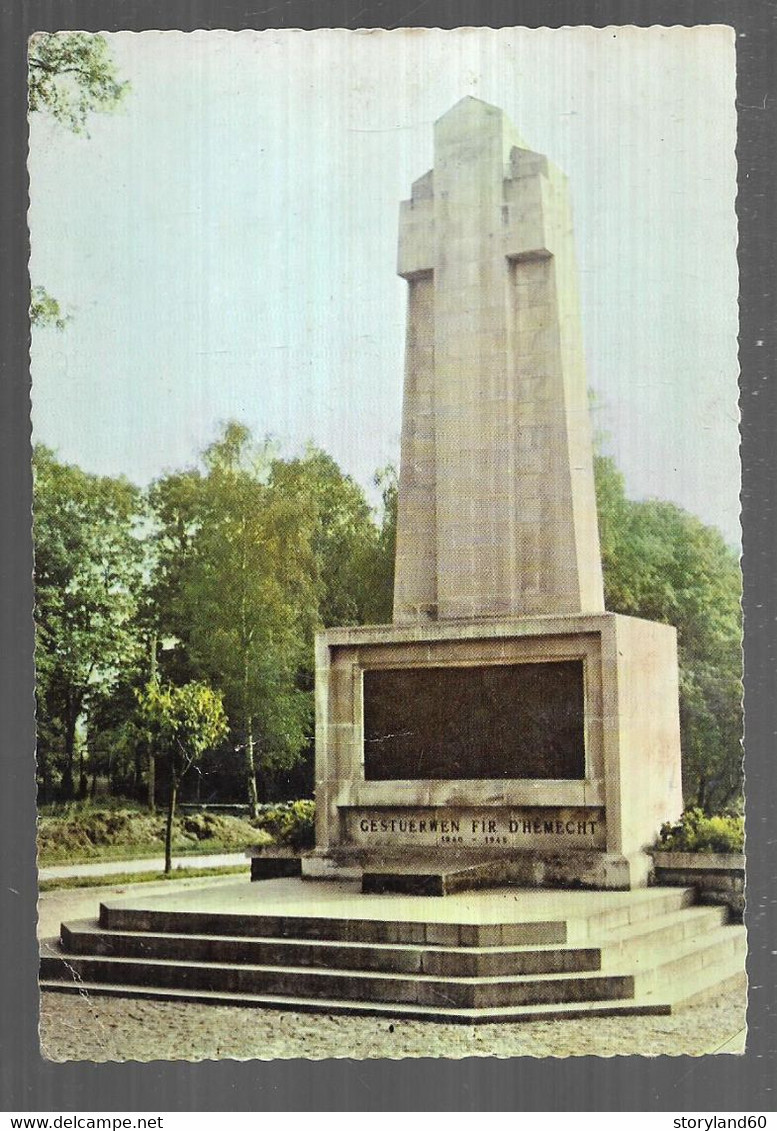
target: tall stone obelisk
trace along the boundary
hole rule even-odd
[[[543,156],[525,148],[503,111],[468,96],[436,122],[434,168],[413,184],[411,199],[401,205],[398,272],[408,280],[409,292],[394,604],[394,622],[597,612],[604,608],[594,488],[592,450],[571,216],[565,177]]]

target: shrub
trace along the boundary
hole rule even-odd
[[[256,822],[274,836],[277,843],[289,845],[296,849],[313,847],[315,840],[314,826],[315,810],[315,802],[311,800],[298,800],[269,807],[260,815]]]
[[[126,809],[80,809],[66,807],[64,816],[43,815],[38,822],[38,850],[42,864],[115,857],[130,858],[160,851],[164,847],[165,815]],[[237,817],[222,814],[197,813],[176,818],[173,830],[175,847],[179,850],[207,850],[218,852],[238,851],[250,846],[273,843],[269,832]]]
[[[296,800],[285,813],[281,821],[280,830],[280,838],[283,843],[287,843],[297,849],[313,847],[315,840],[315,802],[311,800]]]
[[[708,816],[699,808],[686,809],[678,823],[674,824],[668,822],[662,825],[659,838],[654,847],[660,851],[730,853],[741,853],[744,849],[744,819],[741,815],[727,814]]]

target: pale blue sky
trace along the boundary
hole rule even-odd
[[[91,117],[88,138],[72,135],[40,114],[31,122],[31,277],[59,298],[73,317],[64,332],[36,330],[33,349],[33,436],[88,470],[148,482],[163,471],[191,464],[227,418],[243,419],[259,437],[271,433],[289,453],[312,439],[364,484],[399,451],[406,283],[395,276],[398,203],[432,163],[432,122],[468,93],[504,108],[529,146],[546,154],[569,175],[575,217],[589,381],[602,405],[595,418],[626,477],[631,496],[671,498],[720,528],[730,543],[738,542],[737,302],[735,196],[734,40],[730,29],[703,27],[379,32],[116,33],[106,37],[131,91],[118,114]]]

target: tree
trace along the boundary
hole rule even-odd
[[[680,670],[680,703],[685,801],[710,812],[738,802],[742,788],[741,633],[741,577],[736,556],[717,531],[672,503],[652,500],[637,503],[626,498],[623,478],[610,458],[597,456],[595,465],[606,606],[611,611],[672,624],[677,627]]]
[[[152,582],[162,631],[175,630],[184,647],[178,661],[222,690],[236,748],[243,750],[247,799],[254,815],[258,810],[257,774],[262,769],[291,767],[299,758],[310,737],[312,694],[304,673],[309,668],[313,633],[317,620],[318,583],[313,548],[313,506],[297,494],[279,492],[269,484],[271,460],[265,448],[256,448],[246,427],[232,422],[204,455],[206,474],[188,473],[158,482],[151,491],[157,521],[157,563]]]
[[[140,493],[125,479],[94,476],[58,461],[50,450],[38,444],[33,455],[36,606],[36,656],[40,772],[44,790],[54,789],[56,768],[61,773],[60,794],[67,799],[75,793],[74,766],[79,725],[91,702],[109,694],[124,673],[136,663],[141,644],[135,617],[142,583],[141,546],[137,531],[140,514]],[[80,792],[85,791],[84,749],[81,743]]]
[[[83,32],[39,32],[30,37],[28,56],[28,104],[30,112],[44,112],[66,128],[78,134],[86,132],[87,117],[93,112],[109,112],[116,109],[129,89],[128,81],[120,81],[106,41],[101,35]],[[33,326],[63,329],[70,317],[64,313],[59,302],[40,285],[34,285],[31,290],[30,321]]]
[[[206,490],[202,475],[195,469],[168,474],[151,485],[148,494],[150,516],[153,524],[148,536],[151,573],[143,614],[150,635],[169,642],[158,657],[155,649],[154,664],[159,659],[164,677],[180,684],[196,676],[197,670],[190,653],[190,620],[186,589],[196,555],[195,541],[206,517]]]
[[[393,602],[398,496],[398,481],[396,468],[390,463],[375,474],[374,483],[381,490],[382,506],[377,543],[370,571],[369,599],[365,608],[365,623],[389,623],[393,614]]]
[[[36,285],[31,288],[30,319],[33,326],[50,326],[60,330],[64,329],[70,316],[63,312],[59,302],[42,287]]]
[[[167,475],[152,485],[148,496],[155,525],[150,539],[154,564],[149,591],[149,625],[169,645],[159,662],[164,677],[178,683],[200,677],[223,689],[236,747],[244,751],[246,791],[252,809],[258,802],[257,771],[263,771],[267,788],[297,765],[312,745],[313,632],[319,625],[354,624],[391,619],[396,478],[390,468],[379,479],[384,492],[384,517],[380,527],[362,489],[324,452],[311,446],[302,456],[283,460],[266,445],[256,445],[246,427],[232,422],[204,455],[205,475],[194,469]]]
[[[91,776],[91,794],[95,797],[98,776],[107,779],[110,794],[142,800],[147,795],[148,783],[147,773],[153,782],[150,764],[150,735],[138,708],[137,693],[149,681],[149,667],[145,654],[139,652],[134,663],[127,666],[110,686],[91,692],[84,730],[84,743],[87,751],[89,772]]]
[[[83,32],[39,32],[30,37],[28,59],[28,104],[31,112],[43,111],[51,115],[57,122],[76,133],[84,133],[89,113],[112,111],[117,107],[129,88],[129,82],[118,80],[116,68],[105,39],[99,34]]]
[[[192,681],[182,687],[162,686],[153,680],[138,696],[141,709],[149,725],[158,735],[159,743],[166,759],[169,778],[169,791],[165,841],[165,874],[172,870],[172,831],[178,792],[182,779],[207,749],[213,747],[225,737],[228,728],[221,697],[206,684]]]
[[[380,533],[362,488],[349,476],[343,473],[333,458],[311,445],[303,457],[288,460],[276,459],[271,464],[269,483],[271,493],[309,510],[312,523],[312,546],[318,582],[318,618],[324,626],[361,624],[373,620],[373,612],[380,604],[380,596],[376,592],[384,579],[377,567],[380,554]]]

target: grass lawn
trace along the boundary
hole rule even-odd
[[[229,875],[248,875],[248,861],[243,865],[208,868],[173,868],[172,872],[166,874],[162,871],[115,873],[106,876],[66,877],[39,881],[38,888],[40,893],[58,890],[97,887],[102,887],[107,884],[124,886],[130,884]]]

